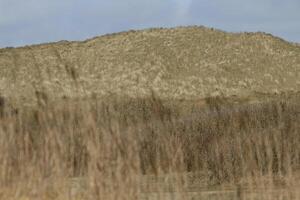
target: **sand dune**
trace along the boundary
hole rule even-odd
[[[36,92],[42,92],[53,98],[61,97],[88,96],[96,94],[100,96],[107,96],[115,94],[133,97],[143,97],[149,95],[153,90],[161,99],[197,99],[209,96],[251,96],[259,93],[276,94],[283,92],[295,92],[300,90],[300,46],[290,43],[266,33],[229,33],[205,27],[179,27],[170,29],[150,29],[139,31],[132,31],[113,34],[98,37],[81,42],[75,42],[61,41],[61,42],[16,48],[0,49],[0,92],[2,96],[25,102],[31,102],[36,96]]]

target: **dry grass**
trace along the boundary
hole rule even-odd
[[[274,199],[280,194],[280,199],[300,199],[300,194],[294,189],[300,186],[300,94],[288,95],[300,90],[300,47],[265,33],[230,33],[203,27],[180,27],[172,29],[153,29],[108,35],[81,42],[63,42],[18,48],[0,49],[0,199],[27,199],[72,199],[76,200],[91,199],[206,199]],[[265,196],[256,196],[261,190]],[[222,191],[226,191],[231,194],[227,196]]]
[[[297,99],[280,99],[254,104],[230,104],[216,98],[206,99],[207,107],[190,105],[190,115],[185,115],[178,107],[164,104],[161,100],[154,97],[146,99],[133,99],[121,100],[115,99],[105,102],[96,99],[82,100],[66,99],[51,103],[47,102],[37,107],[25,107],[13,110],[5,106],[4,99],[1,104],[0,133],[0,199],[149,199],[166,199],[166,196],[154,196],[163,192],[177,192],[179,199],[190,199],[187,191],[201,192],[205,188],[234,188],[235,199],[242,199],[243,190],[252,192],[261,189],[265,191],[269,188],[294,188],[299,186],[300,152],[300,105]],[[285,199],[295,199],[300,198],[293,193]],[[225,199],[224,195],[218,198]],[[170,199],[175,199],[171,194]]]

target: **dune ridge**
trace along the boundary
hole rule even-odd
[[[133,97],[147,97],[154,91],[161,99],[199,99],[214,96],[237,96],[241,97],[254,96],[259,93],[268,94],[278,94],[286,92],[298,92],[300,88],[300,49],[299,45],[287,42],[280,38],[262,32],[252,33],[230,33],[210,28],[193,26],[164,29],[162,28],[123,32],[96,37],[82,42],[72,42],[64,41],[53,43],[13,48],[0,49],[0,95],[23,102],[33,102],[37,92],[43,92],[51,98],[72,97],[88,97],[94,95],[103,96],[117,95]]]

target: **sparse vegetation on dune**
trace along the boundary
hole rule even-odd
[[[300,47],[266,33],[230,33],[203,27],[179,27],[172,29],[153,29],[127,32],[103,36],[82,42],[63,42],[18,48],[0,49],[0,199],[10,200],[37,199],[77,200],[160,199],[234,199],[238,200],[253,199],[280,199],[295,200],[300,199],[298,189],[300,185]]]
[[[285,188],[288,199],[296,199],[300,197],[295,188],[300,187],[300,110],[299,97],[293,95],[288,98],[275,98],[267,102],[260,102],[253,104],[230,104],[226,99],[216,98],[206,98],[206,106],[188,103],[189,116],[184,112],[180,105],[166,104],[156,97],[137,99],[101,101],[96,98],[85,100],[66,99],[29,108],[19,108],[17,112],[10,112],[8,107],[0,119],[0,195],[2,199],[68,199],[146,199],[153,194],[176,191],[181,199],[190,199],[188,191],[200,191],[204,188],[219,187],[229,187],[234,189],[234,198],[239,199],[244,191],[250,192],[262,189],[266,192],[270,188]],[[268,193],[267,197],[272,198],[272,193]],[[161,195],[160,199],[167,199]],[[159,196],[151,198],[159,199]],[[226,195],[219,198],[224,199]]]
[[[254,95],[255,92],[262,92],[272,94],[279,94],[287,91],[296,92],[300,90],[300,50],[299,46],[265,33],[229,33],[214,29],[203,27],[179,27],[168,29],[151,29],[126,32],[98,37],[82,42],[62,42],[0,50],[0,93],[9,98],[15,99],[16,103],[33,103],[35,99],[35,91],[42,91],[47,93],[51,98],[92,96],[94,94],[104,97],[111,94],[123,95],[133,97],[147,97],[153,89],[161,99],[195,99],[221,95],[229,97],[233,95],[242,96]]]

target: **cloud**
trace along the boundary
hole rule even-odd
[[[70,0],[66,0],[62,1],[58,0],[25,0],[27,1],[19,0],[0,0],[0,26],[9,25],[16,23],[19,23],[31,21],[37,21],[42,20],[48,17],[51,17],[57,14],[62,13],[71,5],[72,1]]]
[[[284,20],[297,18],[298,20],[300,16],[299,9],[300,11],[300,1],[296,0],[288,0],[284,1],[276,0],[251,0],[246,1],[234,0],[226,0],[228,1],[220,0],[202,0],[198,1],[194,0],[191,8],[194,9],[193,11],[195,14],[200,7],[205,8],[216,15],[222,18],[233,20],[258,20],[255,22],[259,22],[259,20]]]
[[[137,29],[160,26],[166,26],[171,24],[174,17],[173,12],[176,6],[172,4],[172,0],[150,0],[112,0],[108,1],[102,0],[50,0],[0,0],[0,46],[15,46],[21,45],[33,43],[45,42],[65,39],[70,40],[80,40],[106,33],[122,31],[130,29]]]
[[[300,32],[300,1],[296,0],[288,0],[284,1],[276,0],[251,0],[246,1],[234,0],[229,0],[225,1],[221,0],[204,0],[198,1],[194,0],[190,10],[190,20],[196,24],[202,24],[215,27],[229,31],[265,31],[280,36],[284,36],[286,39],[300,42],[300,36],[296,37],[295,35]]]
[[[189,16],[189,13],[190,7],[192,4],[193,0],[174,0],[174,2],[176,6],[175,15],[177,16],[175,16],[177,21],[183,22],[187,20]]]
[[[243,0],[162,0],[71,0],[0,0],[0,46],[17,46],[27,44],[60,40],[80,40],[102,34],[127,30],[130,29],[139,29],[151,27],[168,27],[180,25],[204,25],[218,28],[230,31],[263,31],[270,32],[276,35],[283,36],[287,39],[300,42],[300,0]]]

